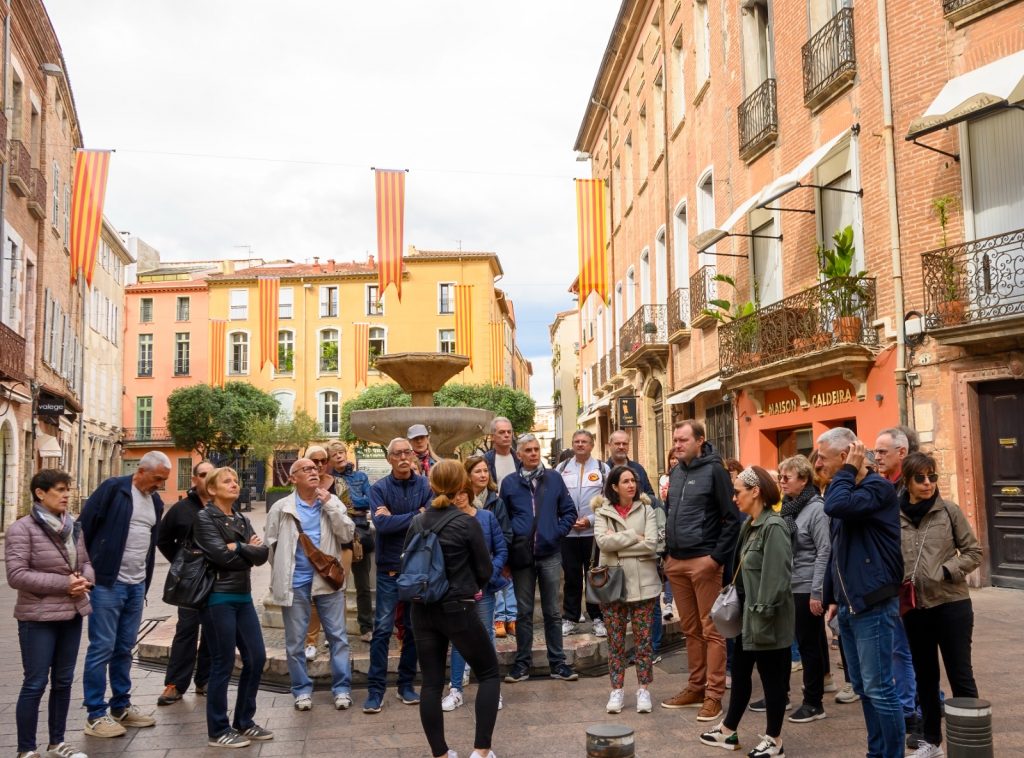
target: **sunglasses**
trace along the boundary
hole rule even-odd
[[[326,463],[328,459],[326,458],[319,458],[315,459],[310,459],[312,462],[318,465],[321,465]]]
[[[935,484],[938,480],[938,475],[935,473],[928,474],[916,474],[913,476],[914,480],[917,484],[923,484],[926,480],[931,483]]]

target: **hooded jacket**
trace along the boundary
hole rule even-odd
[[[730,562],[735,547],[741,521],[739,512],[732,500],[733,487],[729,474],[709,443],[704,443],[700,454],[688,464],[680,459],[671,472],[667,502],[666,543],[669,556],[676,559],[688,559],[710,555],[722,567]]]
[[[621,566],[625,577],[626,597],[625,602],[632,603],[658,597],[662,588],[657,566],[657,518],[649,497],[645,494],[640,494],[639,499],[635,500],[624,518],[606,497],[596,496],[591,504],[595,514],[595,540],[600,550],[600,565]]]
[[[795,606],[791,586],[792,564],[792,541],[790,531],[784,520],[768,507],[755,519],[747,519],[741,528],[736,558],[742,562],[737,582],[737,588],[743,599],[742,642],[744,651],[788,649],[793,642],[795,627]]]
[[[520,475],[508,476],[503,480],[499,495],[508,509],[511,522],[514,542],[523,538],[532,537],[532,558],[542,558],[560,552],[562,539],[568,534],[577,518],[576,508],[559,473],[545,468],[540,474],[534,492]]]

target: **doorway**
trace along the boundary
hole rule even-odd
[[[1024,551],[1020,547],[1024,542],[1024,526],[1020,523],[1024,508],[1024,381],[1007,380],[978,385],[981,444],[985,493],[985,504],[990,560],[990,578],[993,585],[1020,589],[1024,589]]]

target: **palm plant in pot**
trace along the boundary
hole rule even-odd
[[[714,299],[709,302],[715,309],[704,309],[703,314],[723,324],[738,322],[731,342],[740,365],[756,365],[760,363],[761,356],[759,352],[760,322],[755,313],[758,307],[758,302],[747,301],[743,303],[734,303],[724,299]],[[734,278],[724,274],[718,274],[712,277],[713,281],[724,283],[736,290]]]
[[[944,195],[931,200],[933,212],[940,224],[942,231],[942,249],[934,255],[936,277],[933,291],[936,301],[936,308],[939,319],[943,326],[950,326],[963,323],[966,311],[966,294],[960,264],[948,245],[947,227],[951,210],[955,207],[956,199],[953,195]]]
[[[843,343],[859,343],[862,334],[863,324],[861,315],[870,295],[866,279],[867,271],[853,272],[856,249],[853,243],[853,228],[849,225],[833,235],[834,248],[818,247],[817,253],[819,268],[826,284],[822,298],[823,305],[827,307],[833,317],[833,331],[837,341]]]

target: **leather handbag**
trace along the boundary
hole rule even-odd
[[[593,565],[586,574],[586,602],[594,604],[608,604],[622,602],[626,599],[625,575],[621,566]],[[591,559],[591,564],[596,564],[599,556],[597,542],[595,536]],[[611,522],[616,532],[615,522]]]
[[[338,558],[328,555],[315,546],[310,538],[304,532],[298,518],[294,518],[299,533],[298,538],[299,543],[314,569],[334,590],[340,590],[344,584],[345,578],[345,571]]]
[[[170,565],[166,579],[163,595],[163,601],[168,604],[197,610],[203,607],[213,587],[216,578],[202,550],[195,546],[190,534],[179,549]]]
[[[731,639],[740,635],[742,631],[742,600],[736,587],[736,581],[741,571],[743,560],[752,540],[748,540],[747,547],[740,556],[731,583],[722,589],[712,605],[709,615],[717,630],[727,639]]]

